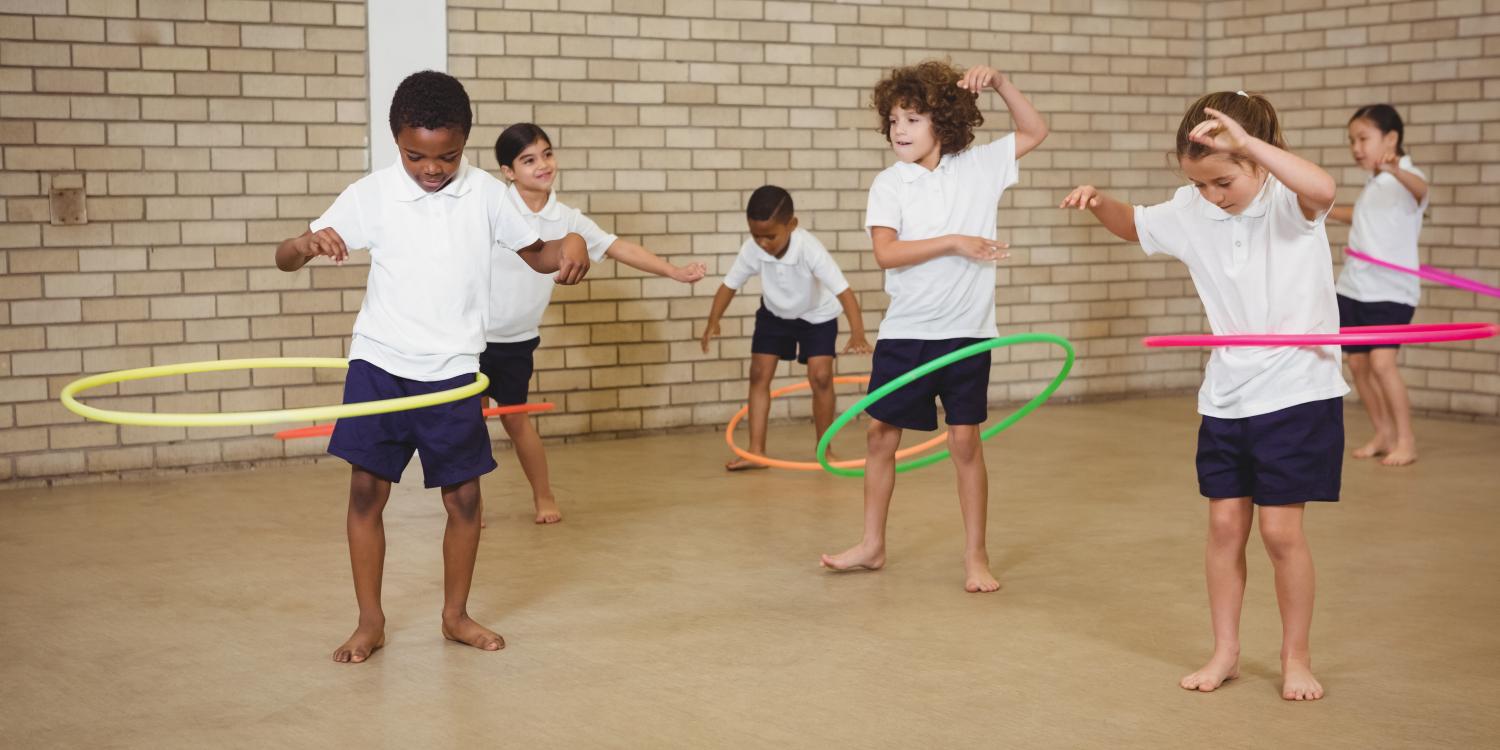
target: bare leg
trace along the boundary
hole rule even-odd
[[[1246,580],[1245,548],[1253,518],[1252,498],[1242,497],[1229,499],[1215,499],[1210,501],[1209,531],[1205,557],[1205,566],[1214,638],[1214,652],[1209,662],[1197,671],[1184,677],[1179,683],[1184,689],[1208,692],[1215,690],[1226,681],[1238,677],[1238,659],[1240,648],[1238,627]]]
[[[441,492],[448,517],[443,546],[444,560],[444,602],[442,614],[442,634],[448,639],[488,651],[495,651],[504,647],[503,638],[472,620],[465,609],[472,581],[480,535],[479,516],[481,501],[479,480],[475,478],[461,484],[444,486]]]
[[[879,570],[885,563],[885,535],[888,512],[895,481],[895,453],[900,443],[902,429],[872,418],[867,433],[867,458],[865,468],[864,492],[865,496],[864,535],[859,544],[836,555],[821,555],[821,566],[840,571],[859,569]]]
[[[812,393],[812,410],[815,429],[815,444],[820,441],[833,421],[836,401],[833,385],[834,372],[833,357],[829,356],[809,357],[807,364],[807,373]]]
[[[333,654],[333,660],[342,663],[361,663],[383,645],[385,620],[381,604],[381,592],[384,556],[386,547],[382,514],[390,493],[391,483],[355,466],[351,475],[349,503],[346,525],[356,597],[359,609],[359,620],[356,630]]]
[[[780,359],[772,354],[754,353],[752,357],[748,400],[749,408],[750,453],[762,456],[766,455],[766,437],[770,404],[770,386]],[[743,459],[737,459],[727,463],[725,468],[730,471],[761,469],[768,468],[764,465]]]
[[[1395,439],[1388,447],[1387,456],[1380,462],[1387,466],[1405,466],[1417,461],[1415,438],[1411,423],[1411,411],[1409,397],[1398,366],[1398,348],[1377,348],[1372,351],[1370,356],[1374,383],[1381,394],[1388,422]]]
[[[950,425],[948,444],[957,472],[958,493],[965,530],[964,566],[966,579],[965,590],[972,593],[986,593],[999,590],[1000,584],[990,571],[986,540],[988,493],[987,469],[983,455],[979,427],[975,425]]]
[[[501,416],[501,422],[512,442],[522,469],[532,489],[536,513],[535,524],[551,524],[561,521],[561,514],[552,491],[546,455],[541,439],[528,414],[507,414]]]
[[[1310,654],[1310,631],[1313,613],[1315,588],[1315,569],[1303,528],[1304,504],[1299,503],[1294,505],[1262,507],[1260,511],[1261,535],[1274,567],[1277,596],[1283,627],[1283,642],[1281,654],[1283,677],[1282,697],[1287,700],[1316,700],[1323,697],[1323,688],[1312,674]]]
[[[1367,353],[1353,353],[1348,355],[1349,366],[1355,382],[1356,391],[1371,420],[1375,433],[1369,442],[1351,454],[1355,458],[1369,458],[1387,453],[1394,444],[1394,427],[1391,423],[1388,409],[1383,395],[1372,370],[1371,355]]]

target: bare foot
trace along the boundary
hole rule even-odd
[[[1417,461],[1417,454],[1414,443],[1399,443],[1379,462],[1384,466],[1395,467],[1409,465]]]
[[[1308,701],[1321,699],[1324,694],[1324,690],[1312,673],[1309,662],[1289,659],[1283,661],[1283,682],[1282,695],[1283,699],[1291,701]]]
[[[466,614],[452,620],[444,616],[441,630],[443,635],[446,639],[472,646],[485,651],[497,651],[505,647],[505,642],[501,636],[480,625]]]
[[[757,463],[744,459],[739,459],[726,463],[725,469],[732,472],[763,469],[769,468],[766,465]]]
[[[335,662],[342,663],[360,663],[365,661],[376,651],[383,647],[384,642],[383,621],[368,624],[361,622],[352,635],[339,647],[333,653],[332,657]]]
[[[859,569],[878,570],[882,568],[885,562],[885,556],[883,545],[874,545],[866,546],[864,542],[837,555],[829,555],[825,554],[820,556],[820,566],[837,571],[847,571]]]
[[[554,524],[562,521],[562,516],[554,498],[550,496],[538,497],[534,499],[536,510],[535,524]]]
[[[989,593],[999,590],[1000,585],[997,579],[990,573],[987,553],[982,552],[976,555],[965,555],[965,571],[966,575],[965,590],[971,593]]]
[[[1207,664],[1197,671],[1182,678],[1179,684],[1183,689],[1203,692],[1212,692],[1230,680],[1236,679],[1239,675],[1237,655],[1222,655],[1216,652]]]
[[[1360,459],[1370,458],[1386,454],[1389,450],[1386,440],[1380,436],[1376,436],[1362,447],[1356,450],[1351,454],[1353,458]]]

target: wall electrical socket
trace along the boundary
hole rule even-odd
[[[86,198],[83,188],[77,187],[60,188],[55,186],[50,192],[50,207],[51,225],[74,225],[87,223]]]

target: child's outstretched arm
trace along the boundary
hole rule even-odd
[[[978,261],[997,261],[1010,257],[1004,250],[1009,247],[1008,243],[974,236],[953,234],[922,240],[899,240],[897,231],[891,227],[872,226],[870,230],[877,265],[884,270],[913,265],[946,255],[959,255]]]
[[[847,353],[871,353],[872,348],[867,339],[862,318],[862,313],[852,287],[837,295],[837,299],[841,304],[850,326],[850,337],[843,351]]]
[[[1330,208],[1335,200],[1336,184],[1331,175],[1317,165],[1292,153],[1249,135],[1240,124],[1221,112],[1211,108],[1205,108],[1204,112],[1213,118],[1198,124],[1189,134],[1190,140],[1223,152],[1249,158],[1267,170],[1297,195],[1304,216],[1310,220]]]
[[[1099,192],[1095,187],[1088,185],[1076,187],[1063,201],[1059,207],[1064,208],[1075,207],[1080,210],[1089,209],[1106,229],[1119,238],[1131,242],[1140,242],[1135,224],[1133,207]]]
[[[606,249],[606,254],[621,263],[641,271],[685,283],[693,283],[704,278],[707,269],[704,264],[695,262],[679,267],[661,258],[640,245],[621,239],[617,239]]]
[[[531,245],[518,251],[519,257],[538,273],[555,273],[555,280],[558,284],[567,285],[576,284],[583,280],[590,266],[590,261],[585,243],[582,237],[575,233],[569,233],[560,239],[543,242],[539,240]]]
[[[976,94],[986,87],[992,88],[1004,100],[1014,122],[1016,136],[1014,156],[1018,159],[1037,147],[1050,133],[1042,115],[1017,87],[1002,73],[990,66],[978,65],[968,69],[957,85]]]
[[[707,353],[709,348],[709,344],[712,337],[720,334],[719,322],[726,309],[736,294],[736,290],[721,284],[714,297],[706,326],[701,338],[702,352]]]
[[[276,263],[280,270],[291,272],[298,270],[314,257],[321,255],[331,258],[335,263],[340,264],[347,259],[349,251],[342,237],[331,227],[326,227],[316,232],[308,231],[297,237],[285,240],[278,246],[275,257]]]

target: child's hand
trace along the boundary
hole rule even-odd
[[[669,276],[674,280],[684,283],[693,283],[703,278],[706,274],[706,265],[696,262],[680,267],[674,266]]]
[[[1098,206],[1100,193],[1093,185],[1083,185],[1076,188],[1067,195],[1059,207],[1064,208],[1075,207],[1080,210],[1090,209]]]
[[[984,87],[991,87],[998,93],[1006,77],[996,69],[985,65],[977,65],[968,69],[961,78],[957,85],[961,88],[971,92],[977,95]]]
[[[1199,123],[1189,134],[1190,140],[1218,151],[1236,154],[1242,154],[1248,149],[1253,139],[1240,124],[1218,110],[1205,107],[1204,112],[1213,118]]]
[[[1376,166],[1376,171],[1380,173],[1393,173],[1399,170],[1399,158],[1394,151],[1387,153]]]
[[[582,281],[590,267],[591,263],[586,247],[581,242],[567,245],[563,249],[555,279],[556,283],[562,285],[573,285]]]
[[[851,353],[866,354],[872,352],[872,347],[866,338],[862,335],[851,335],[843,350],[844,353]]]
[[[331,227],[327,227],[307,236],[302,248],[303,255],[307,260],[319,256],[327,256],[337,264],[341,264],[347,259],[349,252],[345,243],[339,234]]]
[[[955,235],[954,240],[956,254],[978,261],[997,261],[1011,257],[1004,250],[1010,246],[1006,243],[975,236]]]
[[[711,338],[720,334],[720,328],[718,323],[714,322],[707,325],[701,339],[701,346],[703,353],[708,354]]]

